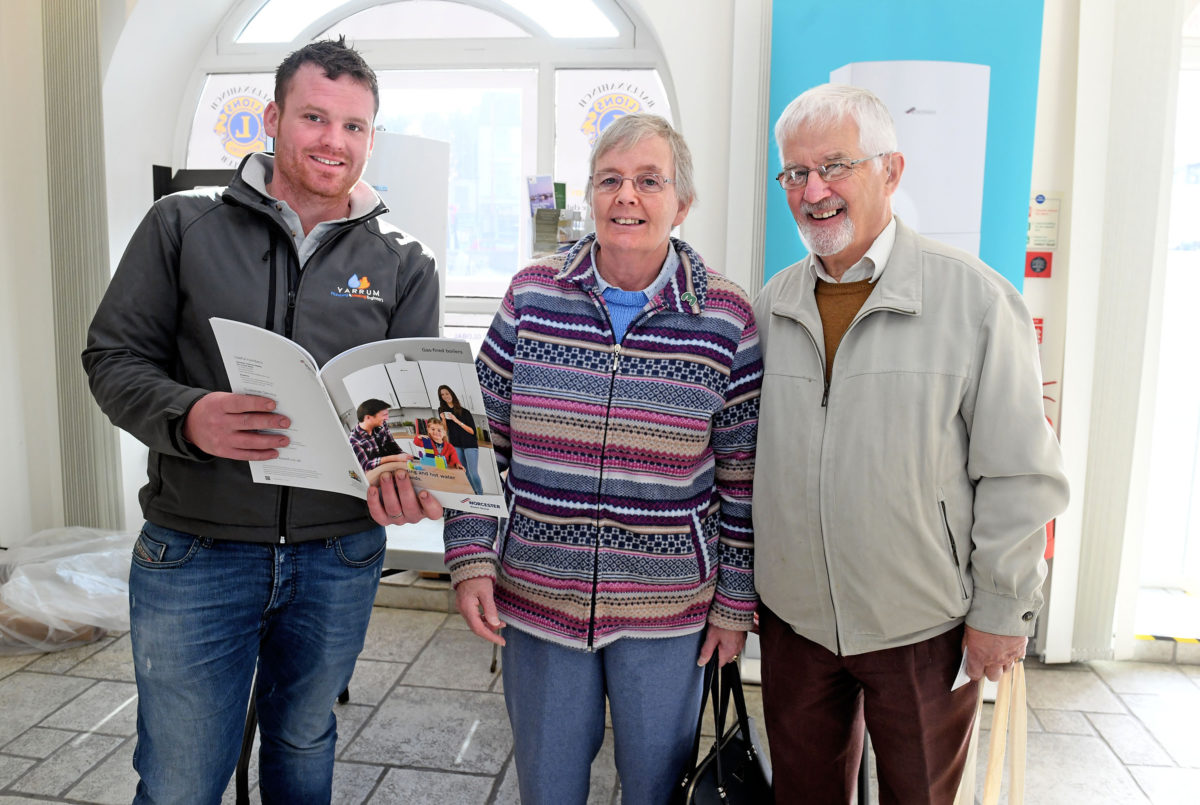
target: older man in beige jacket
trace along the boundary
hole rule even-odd
[[[1065,508],[1068,492],[1058,444],[1043,415],[1040,374],[1032,321],[1017,289],[976,258],[917,234],[892,215],[891,198],[905,169],[891,118],[880,100],[865,90],[825,84],[794,99],[775,126],[784,169],[778,177],[810,255],[770,280],[755,304],[765,363],[754,499],[758,557],[755,583],[761,598],[764,699],[778,801],[846,802],[854,790],[865,725],[876,749],[881,803],[951,802],[962,772],[978,683],[950,692],[965,650],[971,679],[993,678],[1022,657],[1042,600],[1044,525]]]

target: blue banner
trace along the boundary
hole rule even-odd
[[[976,254],[1021,289],[1023,281],[1043,10],[1043,0],[1017,0],[1001,3],[976,3],[959,0],[842,0],[836,3],[778,0],[773,4],[770,98],[771,127],[789,102],[807,88],[832,81],[867,87],[881,97],[893,113],[906,166],[892,207],[898,216],[921,232]],[[767,133],[770,145],[764,274],[768,278],[806,255],[781,188],[770,179],[782,168],[772,131]]]

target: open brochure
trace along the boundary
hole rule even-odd
[[[428,491],[445,507],[504,517],[507,513],[470,345],[457,339],[423,338],[393,339],[361,345],[336,355],[321,368],[304,348],[279,334],[245,323],[215,317],[210,319],[233,392],[268,397],[277,401],[276,412],[288,416],[292,424],[285,432],[291,441],[274,460],[249,462],[253,481],[343,493],[366,499],[370,479],[381,470],[407,469],[416,487]],[[387,404],[387,420],[375,434],[389,459],[369,472],[361,465],[349,438],[359,425],[358,408],[368,401]],[[447,434],[448,427],[468,428],[473,423],[476,449],[455,450]],[[459,418],[442,400],[458,401]],[[467,464],[473,457],[475,473],[468,473]]]

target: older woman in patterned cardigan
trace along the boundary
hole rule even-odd
[[[701,699],[702,668],[714,654],[727,663],[742,649],[755,607],[751,499],[761,362],[751,304],[739,286],[708,268],[688,243],[669,237],[694,202],[691,157],[684,141],[661,116],[628,115],[605,128],[591,156],[588,196],[597,230],[565,253],[535,261],[515,275],[476,361],[497,456],[507,475],[508,521],[448,511],[445,528],[446,557],[461,612],[475,634],[503,646],[503,674],[522,803],[583,803],[587,796],[590,766],[604,739],[606,697],[611,714],[618,771],[625,802],[664,803],[685,767]]]

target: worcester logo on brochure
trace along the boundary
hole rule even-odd
[[[369,301],[382,302],[383,298],[378,290],[371,289],[371,283],[366,275],[361,276],[354,274],[347,281],[345,286],[337,286],[335,290],[331,291],[331,295],[337,297],[363,299]]]
[[[502,508],[498,504],[481,501],[474,501],[474,506],[493,509],[498,511]],[[460,500],[460,504],[472,504],[472,497],[465,497]]]

